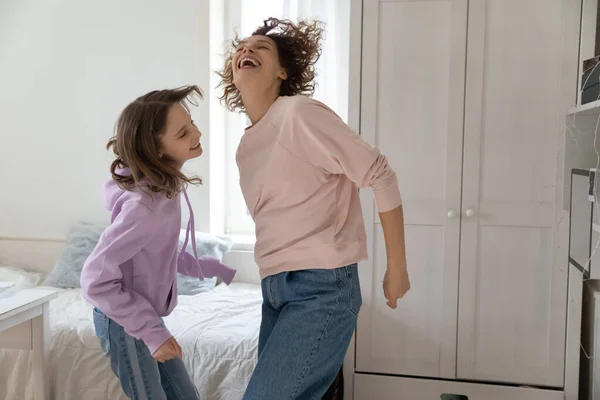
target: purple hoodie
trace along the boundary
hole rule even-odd
[[[179,194],[170,200],[162,193],[155,193],[151,196],[139,190],[127,191],[120,189],[112,178],[105,186],[105,205],[111,212],[111,225],[103,232],[95,249],[85,262],[80,279],[83,297],[124,328],[128,334],[144,342],[152,354],[173,335],[162,325],[161,317],[169,315],[177,304],[177,287],[176,272],[201,279],[217,276],[229,285],[236,271],[227,267],[214,258],[196,256],[194,217],[187,193],[184,194],[190,213],[184,246],[178,255],[178,241],[181,223],[181,206]],[[194,255],[185,251],[191,230]]]

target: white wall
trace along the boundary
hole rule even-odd
[[[210,73],[208,60],[209,54],[208,0],[179,0],[172,2],[157,0],[100,1],[64,0],[1,0],[0,5],[0,237],[64,237],[69,225],[76,220],[105,221],[109,215],[102,207],[100,186],[108,177],[108,166],[112,158],[103,148],[113,132],[115,122],[121,109],[130,101],[149,90],[196,83],[204,89],[208,97]],[[204,177],[205,186],[190,191],[197,217],[197,230],[208,230],[209,151],[201,159],[190,163],[186,168]],[[206,134],[209,127],[209,108],[206,100],[193,114],[200,128]],[[204,148],[209,148],[206,135],[202,141]]]

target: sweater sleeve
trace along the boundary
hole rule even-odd
[[[123,327],[128,334],[143,341],[148,347],[152,354],[167,340],[172,337],[171,333],[164,327],[160,318],[149,301],[138,293],[122,286],[122,275],[121,266],[144,248],[154,234],[153,226],[156,215],[146,206],[138,202],[132,201],[124,204],[120,212],[110,226],[103,232],[95,249],[85,262],[81,276],[81,284],[83,297],[103,312],[110,318]]]
[[[316,167],[321,168],[333,174],[343,174],[360,187],[372,187],[376,203],[379,212],[385,212],[396,208],[402,204],[396,175],[389,165],[386,157],[376,148],[369,145],[334,113],[331,109],[318,101],[300,96],[298,100],[282,119],[279,131],[279,144],[296,157]]]
[[[205,256],[199,256],[197,260],[192,254],[187,251],[182,251],[178,258],[178,272],[181,274],[192,277],[200,277],[199,269],[201,269],[203,276],[207,278],[217,277],[223,280],[228,285],[231,283],[236,273],[236,270],[221,263],[217,258]]]

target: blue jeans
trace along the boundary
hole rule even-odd
[[[109,318],[101,311],[95,308],[93,314],[96,334],[104,351],[110,358],[111,369],[119,379],[124,392],[130,399],[149,400],[159,399],[176,400],[190,400],[201,399],[181,359],[174,358],[162,363],[154,360],[147,346],[140,340],[134,338],[125,332],[124,328]]]
[[[320,400],[334,380],[341,367],[356,325],[357,318],[362,302],[356,264],[331,270],[306,270],[282,273],[265,278],[261,283],[263,296],[262,319],[259,336],[258,361],[243,398],[245,400]]]

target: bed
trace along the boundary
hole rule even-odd
[[[260,286],[255,283],[242,282],[238,280],[230,286],[221,284],[209,292],[179,296],[179,304],[171,315],[165,318],[165,322],[180,344],[184,354],[184,362],[204,399],[240,400],[256,363],[261,301]],[[49,376],[52,399],[61,400],[126,400],[94,333],[92,319],[92,306],[82,298],[80,289],[62,289],[55,300],[50,303],[51,341],[49,359]],[[29,385],[31,378],[31,358],[29,352],[18,350],[0,350],[0,399],[29,400],[34,398]],[[20,264],[14,271],[24,285],[37,285],[41,281],[39,272],[44,272],[43,265],[60,251],[52,244],[45,243],[38,246],[37,251],[30,253],[27,271]],[[18,243],[5,244],[0,241],[0,265],[5,265],[12,255],[20,254],[19,260],[23,260],[23,252],[17,251]]]

